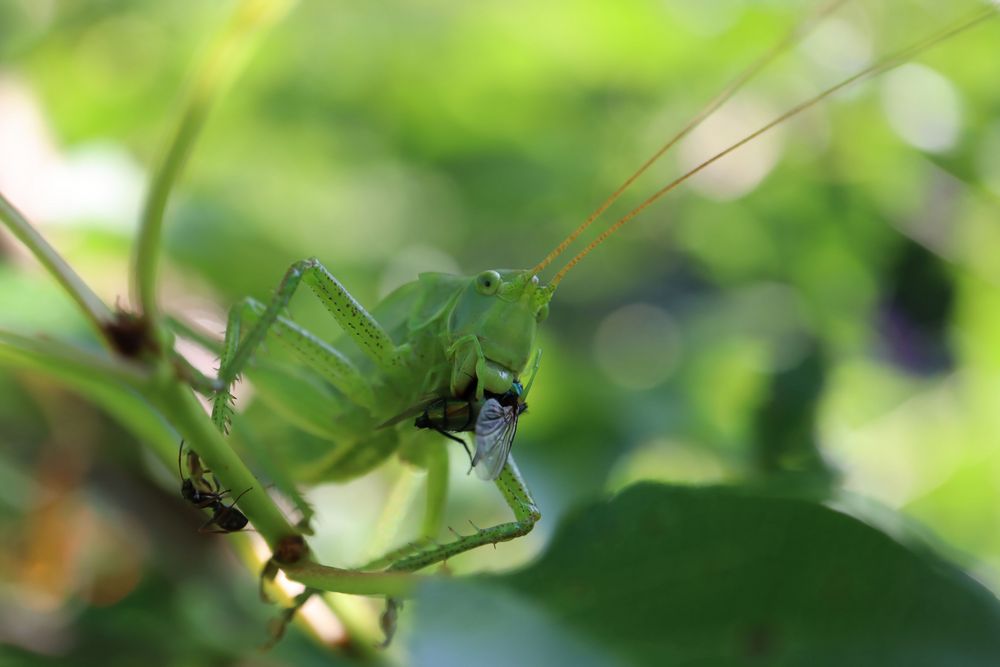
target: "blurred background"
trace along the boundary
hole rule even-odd
[[[513,449],[545,517],[531,536],[450,561],[453,572],[516,568],[540,552],[566,510],[640,480],[742,484],[829,501],[894,534],[918,533],[996,592],[1000,589],[1000,346],[1000,59],[995,57],[1000,27],[995,20],[942,45],[910,64],[856,87],[752,143],[652,207],[575,269],[561,285],[541,334],[542,366]],[[768,49],[815,4],[802,2],[592,0],[509,2],[301,2],[263,42],[236,85],[217,105],[168,211],[162,292],[168,310],[219,336],[228,306],[244,295],[267,299],[290,262],[316,255],[363,304],[371,305],[421,271],[472,272],[533,266],[744,66]],[[43,376],[0,366],[0,641],[7,664],[128,664],[151,651],[167,664],[320,664],[329,655],[295,630],[271,653],[257,654],[273,609],[258,602],[255,581],[224,539],[195,532],[202,520],[179,498],[177,474],[90,400]],[[194,63],[236,4],[230,1],[0,0],[0,187],[109,304],[129,304],[128,257],[149,171],[164,144]],[[847,2],[652,169],[609,212],[608,223],[687,168],[875,58],[981,6],[981,2]],[[0,231],[0,328],[97,345],[70,302],[9,234]],[[308,492],[318,511],[316,546],[332,564],[357,564],[383,536],[371,534],[395,480],[410,474],[394,461],[365,479]],[[494,487],[465,474],[467,458],[455,445],[449,523],[457,527],[505,520],[505,509]],[[258,462],[281,443],[309,441],[259,401],[244,387],[234,438]],[[305,294],[293,304],[294,318],[325,337],[335,332],[323,310]],[[184,341],[190,359],[207,371],[213,354]],[[402,642],[388,658],[405,662],[405,615]]]

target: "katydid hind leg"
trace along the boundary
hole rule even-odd
[[[256,312],[257,321],[243,337],[242,332],[241,313],[230,316],[220,364],[219,379],[225,386],[231,384],[246,365],[254,352],[284,312],[300,284],[305,282],[342,328],[379,367],[387,371],[396,369],[399,364],[399,353],[389,334],[317,259],[298,261],[289,268],[270,302],[263,309]]]
[[[286,317],[279,316],[271,323],[269,332],[274,335],[293,352],[300,361],[320,374],[342,393],[351,397],[352,401],[368,408],[375,402],[372,388],[351,360],[341,352],[315,335]],[[257,324],[266,312],[266,307],[260,302],[248,297],[235,305],[230,316],[230,322],[238,321],[235,325],[237,331],[251,324]],[[235,369],[238,374],[243,369]],[[220,368],[220,377],[224,373]],[[227,368],[227,374],[232,371]]]
[[[471,535],[461,536],[454,541],[415,552],[397,560],[389,569],[395,571],[416,571],[481,546],[515,539],[529,533],[541,517],[540,513],[512,457],[508,457],[508,461],[499,477],[494,481],[514,515],[514,521],[478,530]]]
[[[422,538],[419,538],[393,549],[354,568],[360,571],[365,571],[382,570],[397,562],[417,554],[428,550],[438,545],[434,540]]]
[[[243,300],[230,311],[220,362],[218,380],[222,388],[213,401],[213,420],[220,430],[225,430],[231,410],[229,388],[249,362],[255,350],[272,330],[288,343],[304,361],[314,366],[336,386],[363,405],[371,405],[374,401],[371,389],[363,377],[344,355],[290,320],[281,316],[301,282],[308,285],[345,332],[385,371],[398,368],[400,354],[387,332],[316,259],[297,261],[286,273],[269,304],[265,305],[251,299]]]

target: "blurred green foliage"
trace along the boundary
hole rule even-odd
[[[539,554],[566,509],[640,480],[748,486],[765,495],[824,499],[905,542],[919,536],[996,591],[1000,587],[999,486],[1000,272],[994,249],[1000,246],[1000,59],[993,57],[1000,29],[994,21],[933,50],[913,65],[858,87],[764,138],[746,164],[735,159],[648,211],[575,270],[561,287],[542,333],[543,365],[514,449],[545,517],[530,537],[450,561],[453,572],[514,568]],[[533,265],[742,67],[776,41],[811,5],[803,2],[576,0],[569,2],[302,3],[262,44],[246,73],[216,109],[168,211],[165,307],[220,334],[226,307],[243,295],[266,298],[292,260],[317,255],[366,306],[425,269],[461,272]],[[330,655],[296,632],[265,656],[247,658],[274,610],[257,603],[254,581],[215,539],[193,533],[200,519],[183,508],[176,477],[138,443],[170,440],[164,425],[77,377],[69,392],[50,377],[2,366],[0,373],[0,639],[11,664],[133,664],[154,654],[165,664],[318,664]],[[145,176],[159,151],[192,65],[234,3],[0,0],[0,185],[108,302],[128,302],[127,262]],[[977,2],[851,2],[738,96],[708,133],[696,134],[639,182],[610,213],[623,214],[725,135],[736,138],[854,69],[871,53],[886,53],[977,6]],[[6,234],[0,236],[0,328],[96,345],[68,300]],[[315,546],[332,562],[348,565],[363,559],[398,463],[361,481],[311,491],[318,513]],[[251,463],[263,468],[283,445],[325,446],[247,392],[232,436]],[[505,518],[494,489],[464,475],[464,456],[455,446],[449,522],[457,527]],[[405,609],[392,659],[458,640],[463,630],[435,624],[432,597]],[[781,558],[769,574],[794,576],[846,553],[863,569],[872,532],[852,522],[841,543],[812,544],[808,563]],[[294,318],[325,337],[336,333],[322,310],[306,296],[293,303]],[[582,571],[598,563],[578,536],[558,556]],[[715,604],[693,590],[677,604],[698,619]],[[615,518],[591,525],[594,543],[615,539]],[[593,629],[561,626],[567,653]],[[695,556],[720,546],[698,532],[687,545]],[[739,523],[721,525],[713,538],[739,545]],[[789,554],[813,532],[798,523],[787,534]],[[811,506],[817,525],[848,520]],[[631,600],[606,599],[599,604],[648,610]],[[124,430],[105,413],[137,415]],[[500,655],[509,637],[478,647]],[[891,584],[892,567],[865,575]],[[206,369],[212,355],[185,348]],[[880,541],[907,563],[916,556]]]
[[[925,554],[915,553],[854,518],[799,500],[772,498],[714,487],[684,488],[638,483],[610,501],[581,508],[559,529],[545,555],[533,565],[512,574],[479,578],[474,582],[431,582],[420,599],[422,613],[411,633],[417,665],[456,664],[501,636],[518,638],[503,651],[489,652],[476,660],[482,665],[615,664],[668,665],[993,665],[1000,650],[1000,610],[994,597],[969,577]],[[461,635],[454,627],[469,626]],[[476,616],[474,625],[462,620]]]

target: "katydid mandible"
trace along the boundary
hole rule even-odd
[[[312,467],[312,481],[348,479],[366,473],[396,452],[427,467],[428,500],[421,539],[361,567],[416,571],[478,546],[513,539],[529,532],[541,516],[509,450],[539,364],[535,343],[537,326],[546,319],[556,286],[576,264],[641,211],[698,172],[772,128],[853,83],[889,70],[944,40],[996,14],[991,7],[892,54],[796,106],[666,185],[609,227],[569,261],[545,284],[538,277],[654,162],[736,92],[754,74],[801,36],[805,29],[843,3],[836,1],[824,4],[728,86],[616,190],[585,222],[530,270],[485,270],[470,278],[430,272],[394,291],[369,313],[316,258],[292,264],[268,305],[248,297],[230,311],[220,363],[219,385],[225,388],[214,397],[213,419],[218,429],[226,430],[231,410],[229,389],[266,337],[273,334],[337,391],[330,409],[329,430],[338,445]],[[480,477],[494,480],[513,513],[514,521],[483,529],[443,545],[432,544],[440,526],[446,494],[447,464],[441,465],[442,439],[426,429],[448,435],[452,431],[475,431],[476,449],[469,454]],[[356,349],[338,349],[295,323],[283,314],[298,286],[306,284],[347,335]],[[524,384],[522,374],[531,367],[529,383]]]

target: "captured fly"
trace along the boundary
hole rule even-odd
[[[479,478],[486,480],[496,479],[505,464],[516,434],[518,417],[528,408],[522,400],[523,389],[520,383],[515,382],[510,390],[502,395],[487,393],[485,401],[479,402],[474,400],[441,398],[431,402],[416,419],[414,425],[418,428],[432,429],[463,445]],[[451,434],[475,431],[476,448],[474,453],[470,452],[464,440]]]
[[[475,420],[474,401],[462,399],[452,399],[442,398],[431,402],[415,420],[414,425],[418,428],[435,430],[447,437],[465,443],[449,433],[471,431]]]
[[[430,429],[462,445],[472,462],[473,456],[465,440],[452,434],[456,432],[467,432],[473,430],[476,414],[475,403],[471,400],[442,398],[431,402],[415,420],[414,426],[421,429]]]

